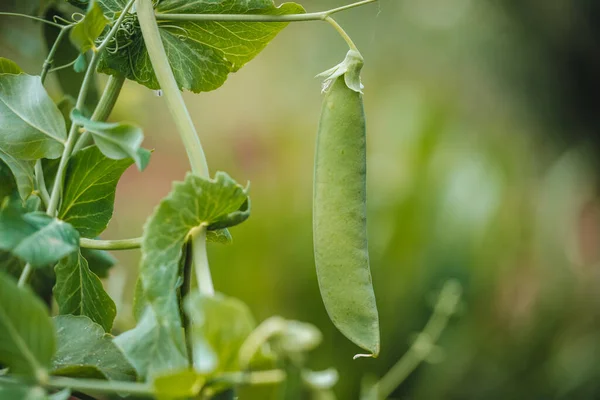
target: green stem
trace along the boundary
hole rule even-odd
[[[450,318],[456,311],[461,295],[462,290],[460,284],[456,281],[452,280],[445,283],[439,296],[432,316],[422,331],[406,353],[372,389],[376,395],[372,398],[385,399],[392,394],[395,389],[428,357],[435,348],[435,344],[444,330]]]
[[[50,198],[46,185],[41,160],[38,160],[35,165],[35,176],[38,189],[40,193],[40,196],[44,204],[44,205],[48,206]]]
[[[24,287],[29,279],[30,276],[32,272],[32,267],[28,262],[23,269],[21,273],[17,284],[19,288],[20,287]]]
[[[350,37],[345,31],[334,19],[329,16],[324,20],[327,22],[333,27],[346,42],[350,48],[350,49],[354,50],[359,53],[358,49]]]
[[[4,12],[0,12],[0,15],[8,16],[21,17],[31,19],[40,22],[48,24],[61,29],[65,27],[65,26],[60,24],[37,17],[19,13]]]
[[[84,77],[76,103],[75,108],[79,110],[83,108],[91,82],[92,82],[96,67],[102,53],[118,30],[121,24],[135,0],[130,0],[127,4],[111,29],[93,55]],[[77,138],[77,134],[79,127],[76,123],[72,123],[58,168],[49,204],[47,210],[47,214],[51,216],[55,214],[58,204],[68,161],[73,151]]]
[[[137,238],[126,239],[116,240],[99,240],[83,238],[80,239],[80,247],[84,248],[102,250],[123,250],[136,249],[141,247],[142,240],[141,236]]]
[[[136,0],[138,19],[144,40],[155,74],[161,88],[169,110],[176,125],[187,153],[193,173],[199,176],[209,178],[209,171],[205,155],[194,125],[176,81],[165,51],[154,14],[152,0]]]
[[[154,394],[151,386],[147,384],[134,382],[98,380],[94,379],[76,379],[64,377],[52,376],[45,386],[52,388],[69,388],[77,391],[101,393],[115,393],[126,394],[138,397],[153,397]]]
[[[209,21],[232,22],[294,22],[313,21],[326,20],[326,18],[336,13],[375,2],[378,0],[366,0],[321,12],[299,14],[277,15],[240,14],[168,14],[156,13],[156,20],[181,21]]]
[[[74,66],[77,61],[77,59],[74,60],[66,64],[61,65],[57,67],[52,68],[47,72],[51,73],[68,68]]]
[[[40,76],[42,84],[43,84],[50,69],[52,65],[54,56],[56,53],[64,37],[72,25],[67,25],[69,26],[62,27],[59,33],[44,62]]]
[[[193,270],[193,259],[192,244],[189,239],[184,245],[183,268],[182,267],[183,282],[180,291],[180,310],[182,317],[189,365],[193,365],[193,342],[191,326],[191,320],[184,311],[184,300],[190,292],[192,288]]]
[[[191,235],[192,241],[192,245],[193,263],[197,281],[198,283],[198,289],[201,294],[208,296],[214,296],[214,288],[210,271],[206,248],[206,226],[202,226],[194,230]]]
[[[91,118],[94,121],[106,121],[106,120],[112,111],[115,105],[125,81],[125,76],[121,74],[108,76],[109,78],[102,95]],[[78,139],[72,153],[78,152],[88,144],[90,135],[88,131],[84,131]]]
[[[43,65],[40,77],[41,82],[43,85],[52,65],[54,57],[64,37],[72,25],[62,26],[61,29],[48,53]],[[35,177],[42,200],[47,207],[50,201],[50,196],[46,187],[43,172],[41,159],[36,161],[35,168]],[[31,268],[28,268],[29,273]]]
[[[60,160],[46,212],[49,216],[54,217],[56,213],[59,202],[68,160],[72,153],[77,137],[77,133],[79,126],[73,122],[69,131],[62,155]],[[130,0],[127,4],[111,29],[95,52],[89,65],[81,87],[78,96],[75,108],[82,109],[87,95],[88,90],[93,78],[97,64],[102,53],[108,45],[113,36],[115,35],[121,24],[135,0]],[[19,287],[25,285],[31,275],[32,269],[31,264],[26,264],[22,272],[18,282]]]
[[[225,383],[229,385],[255,385],[274,384],[279,383],[285,380],[287,374],[282,370],[278,369],[269,370],[248,372],[229,372],[223,373],[208,381],[207,380],[206,386],[210,386],[221,383]]]
[[[154,13],[152,0],[136,0],[136,9],[140,26],[144,40],[153,68],[169,110],[175,123],[187,153],[193,174],[205,178],[210,177],[207,161],[198,135],[168,60]],[[199,291],[204,294],[210,296],[215,295],[206,250],[206,227],[200,226],[192,236],[192,257],[198,283]]]
[[[91,118],[94,121],[104,121],[108,118],[114,107],[120,94],[120,93],[125,81],[125,76],[120,73],[116,75],[110,75],[102,95]]]

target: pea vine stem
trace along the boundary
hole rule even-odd
[[[42,84],[44,83],[46,77],[52,66],[54,57],[63,39],[69,30],[73,25],[68,25],[61,28],[59,33],[56,38],[54,43],[49,52],[44,62],[40,76]]]
[[[73,151],[77,138],[77,133],[80,127],[75,123],[73,123],[68,133],[63,152],[60,160],[46,212],[49,216],[54,217],[57,210],[61,194],[68,161]],[[135,0],[130,0],[124,8],[121,14],[112,27],[102,42],[96,49],[88,66],[76,103],[75,108],[80,110],[83,108],[91,82],[101,55],[108,45],[110,41],[114,36],[127,15]],[[26,284],[32,272],[32,268],[30,264],[26,264],[19,278],[18,285],[22,287]]]
[[[49,378],[48,382],[45,386],[52,388],[69,388],[73,390],[79,391],[101,393],[122,393],[138,397],[153,397],[154,393],[150,385],[143,383],[120,381],[109,381],[105,380],[72,378],[54,376]]]
[[[115,105],[125,81],[125,76],[122,74],[110,75],[102,95],[91,118],[92,121],[105,121],[112,111]],[[81,134],[74,147],[73,154],[79,151],[88,144],[90,137],[89,131],[86,131]]]
[[[153,5],[151,0],[136,0],[136,7],[138,19],[146,47],[156,76],[161,88],[169,110],[175,123],[187,153],[192,171],[196,175],[205,178],[210,178],[207,161],[197,132],[180,91],[166,54],[154,13]],[[200,292],[211,297],[214,292],[206,251],[206,227],[200,226],[191,234],[192,244],[193,263]]]
[[[18,13],[4,12],[0,12],[0,15],[14,17],[20,17],[29,19],[44,23],[61,29],[65,27],[64,25],[59,24],[55,22],[49,21],[42,18],[37,17],[25,14]]]
[[[213,296],[215,293],[208,261],[206,246],[206,237],[207,231],[205,226],[201,226],[191,235],[192,241],[192,250],[193,258],[192,260],[198,283],[198,288],[201,293],[208,296]]]
[[[172,116],[184,145],[194,174],[207,178],[209,177],[209,170],[205,155],[196,130],[176,81],[165,51],[154,14],[152,0],[136,0],[136,9],[140,26],[146,47],[157,79],[163,92],[167,107]]]
[[[155,398],[155,393],[153,386],[148,383],[93,379],[72,378],[57,376],[51,376],[44,382],[40,383],[43,387],[54,389],[59,389],[68,388],[72,390],[85,392],[115,394],[113,393],[126,394],[134,397]],[[259,385],[266,385],[280,383],[285,379],[285,372],[277,369],[267,370],[248,372],[234,372],[224,373],[209,380],[203,388],[204,391],[215,385],[223,383],[229,385],[242,385],[246,384]],[[20,379],[7,376],[0,376],[0,382],[21,383]],[[22,381],[28,383],[32,382]]]
[[[174,121],[187,153],[192,172],[196,175],[208,179],[210,175],[205,154],[195,127],[188,111],[172,70],[162,41],[154,11],[152,0],[136,0],[136,10],[140,27],[149,57],[157,79],[167,104],[168,109]],[[192,253],[191,260],[198,283],[198,291],[207,296],[214,296],[214,289],[206,251],[206,226],[201,226],[194,229],[190,236],[192,241],[191,248]],[[191,328],[186,325],[184,330],[186,343],[190,343]],[[191,279],[191,273],[184,278]],[[184,286],[189,285],[191,282],[184,282]]]
[[[80,238],[80,247],[84,248],[100,250],[124,250],[140,248],[141,247],[142,237],[135,238],[116,240],[100,240],[84,238]]]
[[[449,280],[444,284],[434,308],[434,312],[421,333],[417,337],[409,349],[405,354],[371,390],[374,395],[367,398],[382,399],[387,399],[400,384],[425,360],[426,360],[435,348],[435,345],[447,325],[449,320],[458,307],[462,291],[461,284],[454,280]]]
[[[183,21],[208,21],[231,22],[292,22],[315,21],[324,21],[333,14],[379,1],[377,0],[364,0],[352,4],[320,12],[299,14],[277,15],[240,14],[182,14],[160,13],[156,13],[156,20]]]
[[[345,31],[334,19],[329,16],[324,20],[327,22],[331,25],[346,42],[348,44],[349,48],[359,53],[360,53],[358,49],[355,44],[350,37]]]

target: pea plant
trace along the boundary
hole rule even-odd
[[[337,376],[335,369],[312,371],[307,368],[308,353],[319,345],[322,333],[313,325],[276,316],[257,324],[245,303],[214,290],[207,255],[207,242],[226,244],[233,239],[228,229],[246,221],[252,211],[248,187],[239,184],[225,172],[210,173],[203,148],[182,97],[182,89],[197,93],[218,89],[230,75],[250,61],[291,21],[323,21],[331,25],[350,47],[342,63],[322,74],[324,98],[315,159],[313,219],[315,264],[322,299],[333,324],[363,351],[354,357],[377,357],[380,351],[379,320],[369,266],[366,223],[366,128],[360,75],[364,57],[332,15],[378,1],[366,0],[321,12],[308,13],[296,2],[275,6],[271,0],[74,0],[43,2],[42,17],[1,11],[0,18],[30,18],[43,24],[49,50],[39,76],[28,75],[13,61],[0,57],[0,399],[100,399],[126,396],[161,399],[234,399],[242,386],[277,385],[282,399],[332,399]],[[143,148],[142,128],[129,122],[106,122],[127,78],[153,90],[160,90],[186,149],[191,170],[182,182],[177,182],[148,218],[140,238],[99,240],[112,217],[117,183],[124,171],[134,164],[142,172],[151,160],[151,151]],[[448,282],[443,288],[431,320],[406,354],[381,380],[365,386],[362,399],[386,398],[417,365],[428,357],[457,304],[461,292],[457,282]],[[140,248],[141,258],[133,308],[137,326],[113,337],[116,306],[100,282],[115,261],[107,251]],[[56,104],[44,87],[49,74],[56,74],[65,96]],[[98,73],[110,75],[101,95],[95,96],[94,82]]]

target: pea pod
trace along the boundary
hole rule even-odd
[[[336,327],[350,340],[376,357],[380,348],[379,321],[369,264],[366,217],[366,128],[360,80],[360,71],[364,62],[357,51],[350,50],[343,63],[320,75],[325,77],[324,88],[325,94],[317,139],[315,163],[313,217],[313,233],[315,261],[320,290],[328,315]]]

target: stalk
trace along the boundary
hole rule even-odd
[[[181,21],[207,21],[230,22],[293,22],[316,21],[324,21],[330,16],[336,13],[358,7],[378,1],[379,0],[366,0],[321,12],[298,14],[278,15],[242,14],[182,14],[160,13],[156,13],[156,20]]]
[[[84,248],[102,250],[123,250],[136,249],[141,247],[142,240],[141,236],[136,238],[116,240],[100,240],[84,238],[80,238],[80,247]]]
[[[136,9],[140,26],[146,47],[156,76],[166,101],[168,110],[171,114],[186,150],[191,167],[193,173],[204,178],[210,177],[207,161],[198,135],[179,88],[168,60],[155,17],[152,0],[136,0]],[[194,267],[200,293],[209,296],[215,295],[206,250],[206,227],[201,226],[193,233],[191,246],[192,256],[191,262]],[[187,347],[191,342],[191,328],[185,321],[184,315],[184,331]],[[191,267],[190,274],[183,279],[191,279]],[[184,287],[192,283],[183,281]]]
[[[69,25],[61,28],[59,33],[44,62],[40,76],[42,84],[43,84],[48,73],[52,65],[54,56],[59,47],[62,40],[68,31],[73,25]]]
[[[446,282],[439,296],[434,309],[434,313],[414,342],[405,354],[375,386],[371,389],[374,396],[368,396],[368,398],[387,399],[393,392],[431,353],[435,348],[435,344],[446,327],[451,316],[455,313],[459,303],[462,290],[460,285],[457,281],[451,280]]]
[[[214,296],[215,293],[210,270],[209,265],[206,248],[206,235],[207,231],[205,226],[201,226],[191,235],[192,239],[192,245],[193,263],[197,281],[198,281],[198,288],[201,293],[207,296]]]
[[[64,180],[67,165],[75,144],[79,127],[76,123],[73,123],[69,131],[63,152],[61,157],[53,187],[50,197],[46,212],[49,216],[54,217],[58,207]],[[97,65],[101,55],[108,45],[110,41],[117,31],[135,0],[130,0],[127,4],[111,29],[94,53],[91,61],[87,69],[76,103],[76,109],[82,109]],[[20,287],[24,286],[28,280],[32,272],[32,268],[30,264],[26,264],[20,276],[18,283]]]
[[[108,76],[110,77],[105,87],[102,95],[91,118],[92,121],[106,121],[106,120],[112,111],[115,105],[125,81],[125,76],[121,74]],[[88,131],[84,131],[77,141],[73,150],[73,154],[79,151],[89,143],[90,134]]]
[[[168,109],[172,116],[184,145],[190,162],[193,173],[205,178],[209,178],[209,170],[204,152],[194,125],[176,81],[167,57],[154,14],[152,0],[136,0],[136,7],[139,23],[150,59],[156,76],[164,95]]]

